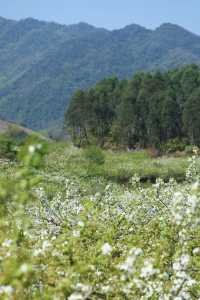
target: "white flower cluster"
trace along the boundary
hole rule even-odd
[[[76,291],[68,297],[68,300],[83,300],[88,299],[88,298],[92,292],[92,288],[88,285],[85,285],[81,283],[78,283],[75,287],[75,289]]]
[[[193,241],[194,246],[190,246],[194,233],[198,232],[200,225],[200,204],[198,192],[198,185],[196,159],[192,158],[190,167],[187,173],[188,183],[180,186],[172,179],[167,183],[160,179],[151,187],[142,186],[137,176],[133,177],[131,188],[126,188],[122,190],[114,184],[107,185],[103,192],[82,197],[78,184],[71,181],[63,176],[56,175],[50,179],[55,185],[59,184],[63,187],[50,197],[44,187],[38,188],[34,191],[39,199],[38,206],[30,204],[26,206],[26,214],[31,220],[31,225],[25,234],[33,246],[33,257],[36,262],[35,268],[44,272],[48,272],[48,264],[37,263],[43,259],[51,258],[62,262],[60,267],[55,270],[62,280],[67,278],[73,282],[70,287],[73,292],[69,295],[68,300],[99,299],[103,298],[112,299],[116,288],[123,299],[189,300],[193,298],[191,290],[199,284],[195,278],[197,270],[193,270],[192,266],[193,260],[200,258],[200,248],[199,241]],[[93,263],[87,266],[91,272],[94,279],[92,283],[88,282],[89,275],[83,283],[80,273],[82,269],[80,266],[82,262],[80,257],[79,268],[77,272],[73,271],[73,277],[65,268],[65,256],[70,257],[72,266],[77,258],[74,254],[75,250],[83,249],[83,244],[89,253],[90,247],[95,252],[89,255],[95,257]],[[159,238],[165,244],[165,239],[170,235],[174,238],[165,245],[166,250],[171,256],[166,258],[163,248],[159,249],[157,242]],[[1,245],[3,254],[12,248],[13,243],[12,239],[5,239]],[[24,263],[19,268],[20,274],[28,274],[30,264]],[[13,292],[12,286],[1,286],[0,287],[0,294]],[[132,242],[134,235],[138,237],[138,244]],[[196,299],[200,299],[200,292],[196,289]],[[111,265],[113,272],[110,276],[107,272]],[[155,239],[150,240],[149,236],[154,234],[155,229]],[[145,241],[140,242],[140,233],[142,238],[144,233]],[[109,238],[115,229],[114,239]],[[91,231],[87,232],[89,225]],[[97,230],[98,235],[94,236]],[[93,298],[94,290],[96,294]],[[167,228],[166,232],[163,228]]]

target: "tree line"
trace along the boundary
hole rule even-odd
[[[65,126],[70,134],[74,143],[81,146],[90,143],[97,142],[102,145],[106,143],[110,143],[131,148],[153,146],[157,147],[161,144],[173,139],[178,139],[190,144],[200,145],[200,67],[196,65],[190,65],[181,68],[163,72],[141,72],[136,74],[129,80],[120,80],[116,77],[105,79],[98,83],[93,88],[86,90],[78,90],[73,96],[65,115]]]

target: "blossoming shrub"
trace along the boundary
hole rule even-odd
[[[43,155],[42,144],[34,144],[28,146],[22,156],[22,163],[17,172],[11,177],[1,181],[0,192],[1,217],[0,222],[0,299],[52,299],[57,300],[67,299],[71,300],[92,299],[144,299],[174,300],[200,299],[200,211],[199,174],[197,169],[195,155],[191,160],[187,173],[187,181],[182,185],[177,184],[172,178],[167,184],[159,179],[152,187],[143,188],[137,175],[132,179],[129,186],[122,191],[117,185],[111,184],[97,193],[89,194],[85,191],[78,178],[70,179],[61,174],[55,172],[50,174],[38,169]]]

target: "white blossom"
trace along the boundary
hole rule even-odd
[[[101,249],[102,251],[103,256],[104,255],[108,255],[112,252],[113,248],[112,247],[109,243],[105,243],[102,247]]]

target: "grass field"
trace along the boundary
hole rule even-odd
[[[185,172],[187,168],[189,156],[179,157],[167,156],[155,158],[152,158],[147,151],[117,152],[109,151],[103,151],[105,156],[105,163],[101,166],[96,165],[91,171],[91,165],[88,166],[88,162],[84,156],[84,150],[76,148],[71,145],[64,144],[56,145],[51,145],[50,153],[47,158],[48,163],[47,164],[50,171],[58,169],[63,171],[66,174],[83,178],[91,177],[97,176],[109,181],[121,183],[127,183],[131,177],[136,174],[145,182],[155,182],[156,178],[161,178],[168,181],[170,177],[172,177],[181,182],[185,179]]]

